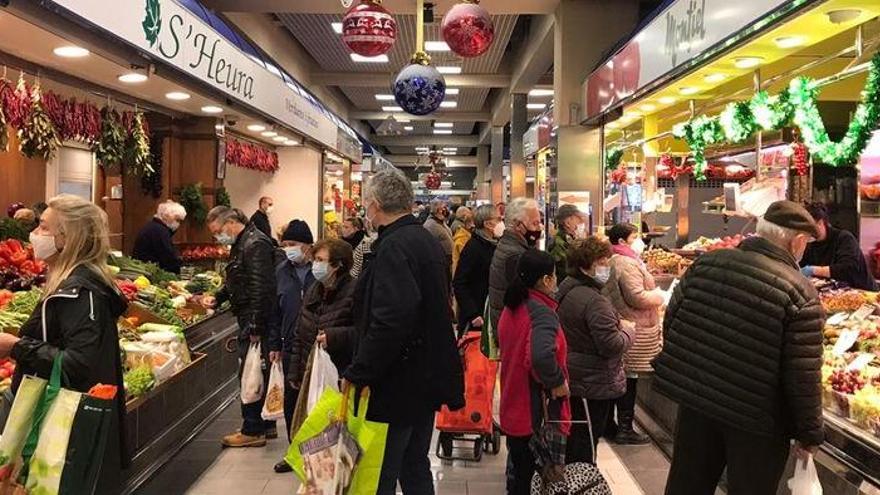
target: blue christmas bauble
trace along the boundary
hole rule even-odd
[[[413,63],[403,68],[397,76],[392,86],[392,91],[399,106],[405,111],[413,115],[426,115],[436,111],[444,100],[446,87],[444,78],[434,66],[417,63]]]

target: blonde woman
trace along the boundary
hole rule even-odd
[[[18,337],[5,333],[0,334],[0,358],[12,357],[17,363],[12,389],[16,391],[23,375],[36,375],[48,379],[56,356],[63,355],[63,387],[85,392],[98,383],[118,386],[117,401],[118,415],[114,416],[97,487],[94,492],[85,488],[82,493],[118,493],[120,489],[120,471],[127,462],[124,446],[124,396],[120,355],[116,322],[128,305],[118,290],[107,264],[110,249],[106,214],[99,207],[76,196],[60,195],[50,200],[37,228],[30,235],[35,257],[49,263],[49,274],[42,301],[22,328]]]

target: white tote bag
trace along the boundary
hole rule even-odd
[[[815,466],[814,460],[811,454],[806,463],[806,468],[800,460],[796,460],[795,467],[794,476],[788,480],[788,486],[791,491],[792,495],[823,495],[823,490]]]
[[[269,380],[266,392],[266,397],[261,415],[264,420],[269,421],[281,419],[284,415],[284,374],[281,362],[277,361],[271,365]]]
[[[241,378],[241,402],[244,404],[251,404],[257,402],[261,399],[263,391],[263,378],[262,367],[261,348],[259,343],[252,343],[250,346],[246,355]]]
[[[316,345],[315,354],[311,372],[308,393],[307,411],[311,411],[317,403],[326,388],[331,388],[338,392],[340,387],[338,386],[339,378],[338,372],[329,354],[320,345]]]

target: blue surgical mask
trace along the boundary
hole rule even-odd
[[[293,263],[301,263],[303,256],[303,252],[301,246],[291,246],[293,247],[288,247],[284,249],[286,255],[289,261]]]
[[[610,267],[606,266],[597,266],[595,272],[595,279],[603,284],[607,283],[610,278]]]
[[[315,261],[312,265],[312,273],[316,280],[323,282],[326,280],[329,275],[330,271],[329,263],[325,261]]]
[[[224,245],[231,245],[235,243],[235,238],[231,235],[222,231],[221,233],[215,235],[214,237],[217,243]]]

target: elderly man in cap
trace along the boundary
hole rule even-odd
[[[825,316],[816,291],[799,270],[798,263],[808,244],[819,235],[814,219],[801,205],[786,200],[773,203],[757,224],[757,236],[745,240],[737,249],[719,250],[700,257],[688,270],[675,290],[665,316],[664,326],[666,342],[662,354],[654,361],[659,391],[680,404],[674,454],[666,489],[666,494],[713,494],[722,472],[726,466],[729,493],[775,494],[790,451],[802,462],[823,442],[821,399],[822,331]]]

